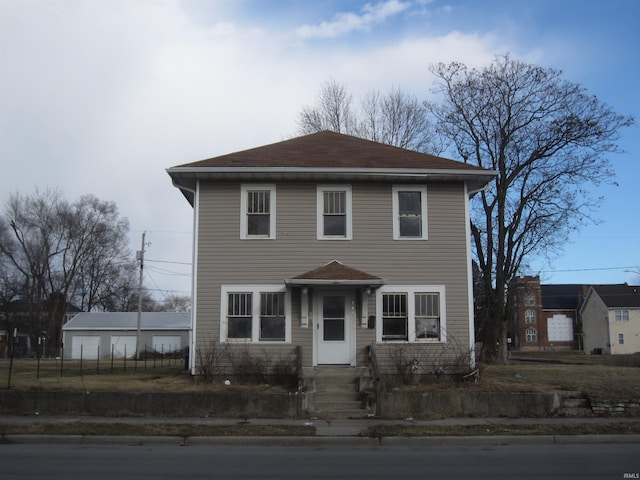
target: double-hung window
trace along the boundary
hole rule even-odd
[[[392,189],[393,198],[392,202],[393,218],[393,238],[396,240],[422,240],[427,239],[427,217],[426,194],[426,187],[404,186],[394,186]]]
[[[622,322],[628,322],[629,320],[629,310],[625,309],[616,309],[615,312],[615,321]]]
[[[416,340],[440,340],[440,302],[439,293],[415,293],[415,308]]]
[[[260,295],[260,312],[259,341],[284,341],[286,337],[285,297],[285,292],[262,292]]]
[[[291,325],[289,301],[285,287],[268,285],[262,286],[257,285],[253,286],[223,286],[221,290],[221,340],[231,342],[290,342],[291,332]]]
[[[276,192],[275,185],[255,184],[242,184],[241,189],[241,239],[275,239],[275,222]]]
[[[446,318],[444,312],[444,301],[445,291],[444,286],[391,286],[387,285],[378,290],[377,297],[377,308],[380,320],[377,335],[377,341],[440,342],[445,342],[445,334]]]
[[[352,236],[351,218],[352,214],[351,209],[351,186],[339,185],[341,186],[318,186],[317,191],[317,239],[327,239],[350,240]]]
[[[408,323],[407,300],[407,293],[384,293],[382,296],[382,336],[383,340],[408,340]]]
[[[252,334],[252,294],[247,292],[233,292],[228,294],[227,303],[227,338],[235,340],[251,340]]]

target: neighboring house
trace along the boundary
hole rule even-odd
[[[510,286],[510,293],[512,297],[513,315],[509,335],[511,342],[511,348],[522,350],[573,349],[581,349],[581,331],[578,312],[587,290],[588,286],[577,284],[545,284],[541,285],[539,276],[515,277]]]
[[[580,311],[584,335],[584,348],[586,353],[605,354],[626,354],[640,352],[640,286],[625,285],[600,285],[592,286]]]
[[[640,287],[623,284],[598,285],[576,284],[541,284],[538,276],[515,277],[510,286],[510,291],[513,309],[513,315],[509,330],[512,348],[522,350],[541,350],[574,349],[590,354],[597,353],[631,353],[640,351],[640,328],[638,324],[638,309],[640,309]]]
[[[138,327],[138,312],[109,313],[103,312],[84,312],[77,315],[62,327],[64,351],[64,358],[68,359],[127,358],[135,358]],[[189,346],[191,321],[190,313],[160,312],[143,312],[141,315],[139,344],[142,351],[166,354],[179,351]]]
[[[474,340],[469,221],[469,198],[494,179],[494,172],[444,158],[428,155],[326,131],[171,168],[167,172],[194,209],[194,243],[191,372],[198,375],[201,352],[223,345],[228,349],[247,349],[252,354],[291,355],[295,351],[303,368],[336,365],[356,367],[368,365],[369,347],[374,346],[381,368],[394,369],[393,349],[401,349],[412,358],[442,357],[461,358],[467,369],[474,365]]]

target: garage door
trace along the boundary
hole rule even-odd
[[[74,336],[72,340],[72,359],[97,359],[99,354],[100,336]]]
[[[153,349],[157,352],[166,353],[173,352],[177,351],[181,349],[181,337],[178,335],[154,335],[152,339],[153,343]]]
[[[112,352],[114,358],[118,359],[126,357],[131,358],[135,356],[136,344],[136,336],[128,335],[111,335],[111,348],[110,355]]]

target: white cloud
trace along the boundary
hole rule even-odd
[[[358,14],[350,12],[337,13],[331,22],[322,22],[317,25],[304,25],[296,29],[296,34],[300,37],[305,39],[316,38],[334,38],[355,31],[369,30],[373,26],[382,23],[389,18],[394,16],[410,8],[411,4],[408,2],[403,2],[396,0],[390,0],[373,4],[367,4],[362,8],[362,12]]]
[[[2,56],[0,100],[0,188],[2,205],[12,191],[31,192],[34,187],[59,187],[71,201],[86,192],[117,203],[121,214],[130,219],[132,250],[138,249],[141,230],[151,230],[150,258],[180,261],[190,261],[191,241],[188,235],[161,233],[190,231],[192,224],[190,208],[164,171],[168,167],[284,139],[295,134],[297,115],[302,106],[313,101],[322,83],[332,76],[358,94],[373,88],[401,87],[423,98],[430,86],[426,67],[434,61],[462,60],[474,65],[492,57],[495,40],[491,37],[469,36],[457,33],[434,38],[427,36],[411,38],[365,51],[345,45],[326,49],[310,48],[291,39],[286,31],[267,31],[212,13],[212,21],[199,24],[182,10],[179,2],[136,1],[130,2],[9,3],[0,19],[0,45]],[[355,29],[368,28],[406,9],[407,2],[391,1],[366,6],[348,25]],[[171,279],[165,288],[188,290],[188,279]]]

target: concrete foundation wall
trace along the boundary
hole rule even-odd
[[[0,391],[0,413],[19,415],[80,415],[103,416],[147,416],[192,417],[202,416],[221,417],[292,418],[298,415],[298,395],[285,393],[266,394],[262,393],[256,394],[243,392],[179,393],[132,393],[110,392],[80,392],[58,391],[36,392]]]
[[[561,406],[561,400],[556,393],[492,393],[472,392],[466,393],[441,391],[437,392],[421,393],[396,391],[378,394],[378,402],[379,416],[383,418],[392,418],[413,417],[417,418],[444,417],[543,417],[552,416]]]

